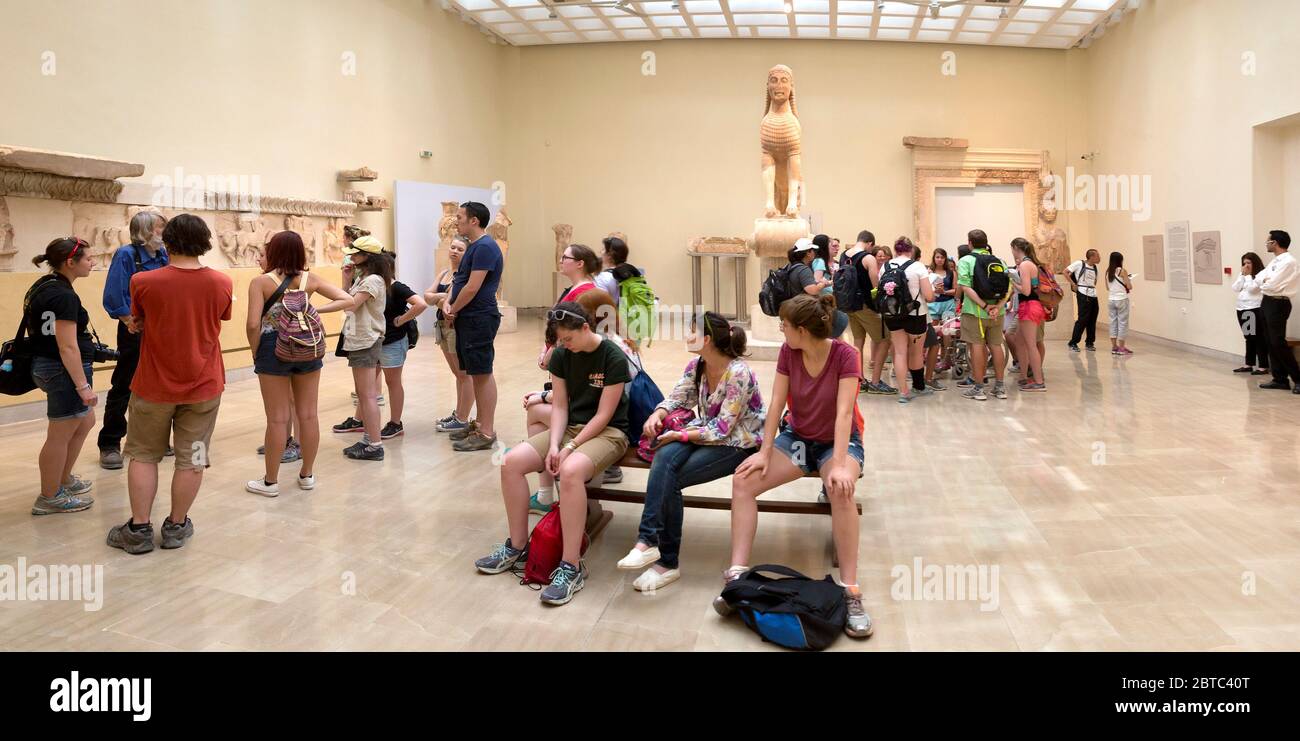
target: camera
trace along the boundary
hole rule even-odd
[[[100,363],[116,361],[121,357],[119,352],[102,343],[97,342],[93,344],[93,359],[95,363]]]

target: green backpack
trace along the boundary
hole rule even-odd
[[[655,306],[655,294],[644,278],[631,265],[621,265],[612,272],[619,285],[619,316],[624,338],[639,344],[643,341],[648,348],[655,333],[657,321]]]

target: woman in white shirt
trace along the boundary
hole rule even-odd
[[[1246,343],[1245,358],[1245,365],[1234,370],[1235,373],[1250,373],[1254,375],[1264,375],[1269,373],[1269,351],[1267,345],[1263,314],[1261,310],[1263,295],[1257,279],[1264,268],[1261,257],[1253,252],[1248,252],[1241,257],[1241,273],[1231,286],[1236,295],[1236,314]]]
[[[1132,289],[1130,277],[1123,267],[1123,254],[1118,252],[1111,252],[1106,273],[1109,296],[1108,308],[1110,320],[1110,335],[1112,346],[1112,355],[1125,356],[1134,354],[1125,346],[1129,323],[1130,307],[1128,296]]]
[[[894,353],[894,369],[899,392],[899,403],[908,403],[918,396],[933,394],[935,390],[926,388],[924,376],[923,345],[926,335],[927,323],[925,306],[934,298],[932,283],[928,280],[928,270],[925,265],[913,258],[918,251],[908,237],[900,237],[895,243],[894,252],[897,256],[890,259],[882,270],[880,292],[892,296],[892,288],[886,278],[886,273],[893,267],[907,265],[904,272],[909,294],[915,305],[902,317],[885,316],[884,323],[890,332]],[[910,371],[913,389],[908,391],[907,377]]]

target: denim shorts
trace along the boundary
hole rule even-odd
[[[784,454],[806,474],[816,473],[829,462],[834,452],[834,443],[814,441],[799,437],[788,424],[783,423],[780,431],[774,442],[775,448]],[[851,432],[847,451],[849,456],[858,462],[860,467],[859,478],[861,478],[864,465],[864,451],[859,433],[855,430]]]
[[[380,367],[386,369],[401,368],[405,363],[410,341],[404,336],[402,339],[382,345],[380,353]]]
[[[456,350],[460,366],[467,375],[492,375],[495,355],[494,342],[501,320],[499,313],[485,316],[458,316],[453,326],[456,332]]]
[[[929,303],[927,311],[931,320],[934,321],[946,322],[952,319],[955,315],[955,299],[950,299],[934,301]]]
[[[322,358],[309,361],[287,362],[280,360],[275,353],[277,332],[265,332],[261,334],[257,350],[254,359],[254,373],[275,376],[287,376],[312,373],[321,370],[323,366]]]
[[[47,394],[47,417],[51,420],[60,420],[81,418],[90,413],[90,409],[82,400],[76,390],[72,379],[65,368],[61,359],[34,357],[32,361],[32,377],[37,386]],[[83,363],[83,368],[88,383],[92,381],[92,365]]]

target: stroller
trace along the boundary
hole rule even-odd
[[[952,337],[953,341],[951,346],[945,354],[940,356],[940,361],[946,363],[951,372],[951,378],[955,381],[960,381],[970,373],[970,361],[968,344],[961,339],[961,326],[960,317],[954,317],[941,325],[940,331],[944,337]]]

